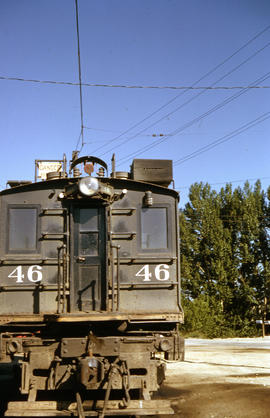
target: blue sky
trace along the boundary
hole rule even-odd
[[[225,86],[230,87],[255,85],[270,86],[270,26],[270,2],[266,0],[146,0],[78,0],[82,77],[83,83],[134,86]],[[115,151],[118,170],[128,170],[133,158],[158,158],[173,159],[175,184],[181,193],[183,206],[187,200],[188,186],[197,181],[209,182],[217,190],[225,182],[232,182],[235,187],[243,183],[234,181],[260,178],[265,190],[270,182],[269,159],[270,152],[269,135],[270,126],[269,109],[270,89],[226,90],[209,90],[138,89],[99,87],[83,87],[84,137],[85,144],[80,155],[96,155],[110,163],[111,155]],[[70,157],[77,144],[81,127],[79,90],[77,86],[55,85],[5,80],[0,80],[0,112],[1,162],[0,185],[5,188],[7,179],[34,179],[34,159],[61,159],[64,152]],[[78,73],[75,4],[75,0],[0,0],[0,77],[78,82]],[[185,157],[220,139],[225,142],[184,162]],[[227,140],[230,133],[240,133],[242,128],[247,130]]]

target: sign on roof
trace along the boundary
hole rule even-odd
[[[46,180],[47,174],[47,173],[52,172],[58,172],[62,171],[62,163],[58,161],[59,162],[57,162],[42,161],[37,163],[38,167],[38,178],[43,179],[41,180]]]

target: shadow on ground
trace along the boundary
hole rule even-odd
[[[200,383],[202,384],[194,384],[187,386],[183,389],[175,384],[171,386],[165,385],[159,391],[159,396],[166,399],[171,399],[173,407],[177,417],[194,418],[270,418],[270,388],[258,385],[250,384],[235,384],[231,383],[217,384]]]

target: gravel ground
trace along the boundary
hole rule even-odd
[[[270,418],[270,337],[263,338],[243,339],[220,339],[208,340],[190,339],[186,340],[186,354],[184,362],[176,363],[172,362],[167,364],[167,377],[165,383],[159,391],[161,396],[171,399],[177,417],[195,418],[233,418],[237,417],[254,418]]]

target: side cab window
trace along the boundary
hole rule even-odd
[[[166,205],[162,206],[148,207],[142,207],[140,213],[140,249],[144,252],[168,252],[171,246],[170,242],[171,238],[170,230],[169,207]]]

